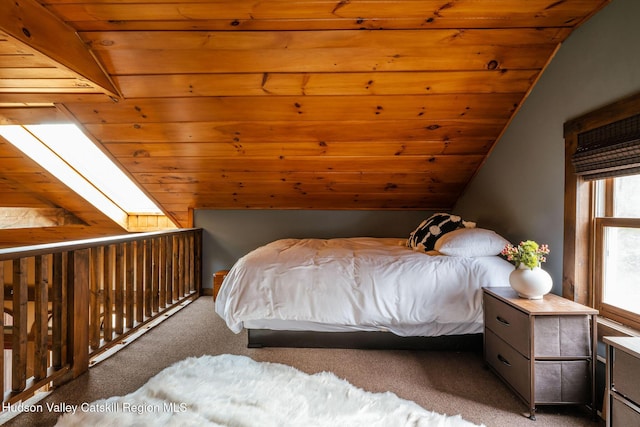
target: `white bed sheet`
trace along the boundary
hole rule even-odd
[[[231,330],[238,333],[245,327],[290,330],[338,331],[355,330],[374,330],[389,331],[401,336],[432,336],[477,333],[482,331],[483,320],[481,287],[509,286],[508,277],[514,266],[498,256],[470,258],[428,255],[406,248],[404,239],[359,237],[331,239],[281,239],[258,248],[238,260],[226,277],[216,299],[215,310],[225,321]]]

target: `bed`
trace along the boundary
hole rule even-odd
[[[498,255],[507,241],[492,231],[461,226],[441,235],[432,245],[424,246],[424,236],[410,244],[406,238],[379,238],[365,237],[322,239],[281,239],[257,248],[238,260],[226,276],[215,301],[215,309],[234,333],[248,329],[249,346],[358,347],[376,347],[379,340],[384,347],[413,348],[448,341],[461,345],[455,340],[443,340],[443,337],[460,338],[462,343],[480,343],[483,324],[481,287],[509,286],[508,277],[514,267]],[[374,338],[373,332],[384,332],[385,339]]]

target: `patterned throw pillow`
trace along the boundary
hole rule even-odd
[[[411,233],[407,242],[407,246],[415,250],[426,252],[433,250],[436,242],[438,238],[447,233],[455,230],[459,228],[473,228],[477,225],[474,222],[464,221],[458,216],[446,213],[436,213],[424,221]]]

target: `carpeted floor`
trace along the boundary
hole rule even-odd
[[[257,361],[269,361],[287,364],[308,373],[330,371],[354,385],[370,392],[392,391],[403,399],[412,400],[428,410],[450,415],[460,414],[466,420],[489,427],[529,426],[534,427],[559,426],[593,427],[605,425],[601,420],[594,423],[586,409],[573,406],[548,406],[539,408],[535,422],[520,415],[528,409],[493,373],[485,368],[481,354],[468,352],[312,349],[296,349],[280,348],[246,349],[246,333],[235,335],[227,329],[223,321],[214,313],[212,298],[203,296],[113,356],[93,367],[86,374],[56,390],[40,403],[80,404],[111,396],[127,394],[139,388],[150,378],[171,364],[190,356],[225,354],[247,355]],[[45,411],[41,413],[19,415],[4,425],[10,426],[53,426],[58,414]]]

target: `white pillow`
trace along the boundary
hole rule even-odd
[[[492,256],[498,255],[506,245],[511,243],[498,234],[491,230],[479,228],[460,228],[444,235],[437,240],[435,244],[435,249],[444,255],[462,257],[469,257]]]

